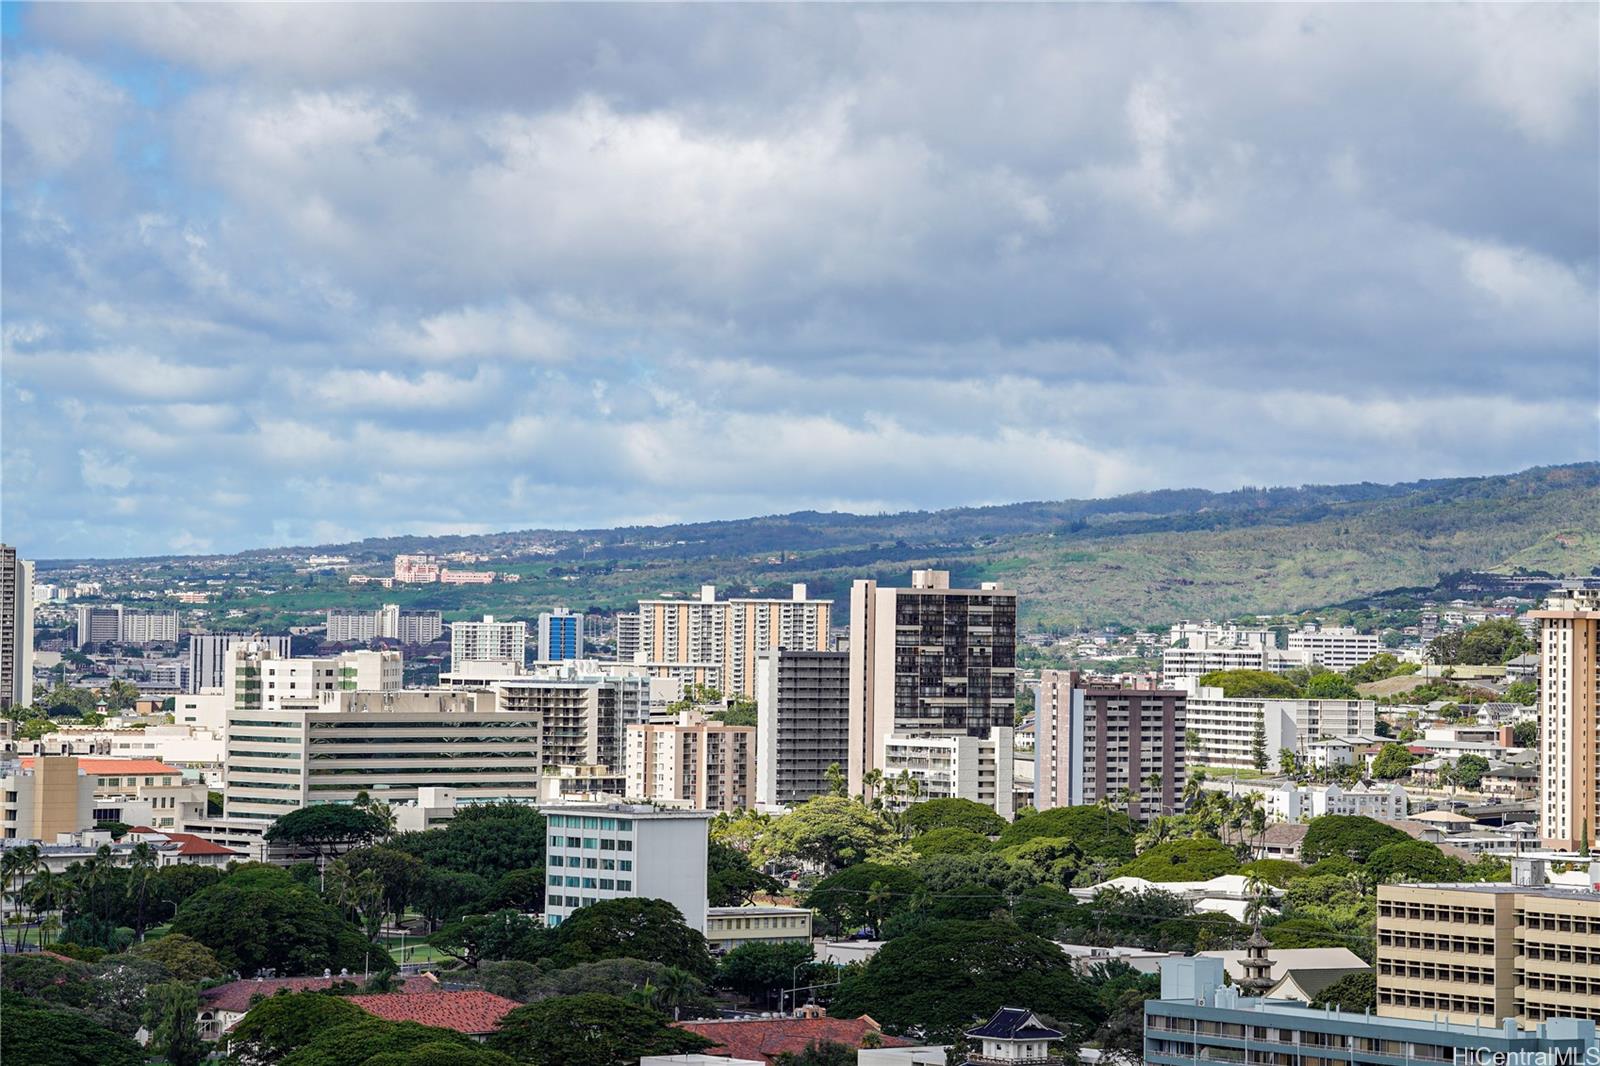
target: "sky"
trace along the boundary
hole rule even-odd
[[[1382,481],[1489,473],[1595,458],[1600,448],[1600,7],[1585,5],[898,6],[4,4],[3,12],[0,534],[35,558],[211,552],[397,534],[611,526],[820,509],[865,512],[1105,495],[1155,488]]]

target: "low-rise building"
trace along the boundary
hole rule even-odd
[[[1546,882],[1542,860],[1513,860],[1513,883],[1380,885],[1378,894],[1377,979],[1378,1012],[1384,1016],[1418,1019],[1440,1017],[1454,1023],[1496,1025],[1508,1018],[1527,1028],[1559,1018],[1600,1020],[1600,892],[1594,887],[1555,887]]]
[[[810,943],[812,938],[813,913],[809,908],[772,905],[708,907],[704,934],[713,953],[722,954],[748,943]]]
[[[576,804],[541,805],[548,831],[546,866],[547,882],[545,919],[554,928],[580,908],[604,900],[628,898],[662,899],[676,906],[689,926],[704,933],[707,909],[707,865],[709,811],[667,810],[641,804]]]
[[[901,779],[908,776],[916,785],[917,799],[964,798],[993,807],[998,814],[1009,820],[1014,814],[1014,796],[1011,728],[995,726],[981,736],[947,733],[892,732],[884,739],[881,768],[884,778]]]
[[[1304,822],[1325,815],[1353,815],[1385,820],[1397,820],[1407,817],[1410,797],[1401,785],[1362,782],[1348,787],[1336,784],[1322,785],[1299,785],[1287,782],[1266,792],[1264,796],[1264,809],[1270,821]]]
[[[1548,1021],[1534,1030],[1520,1030],[1512,1022],[1497,1028],[1311,1008],[1294,1001],[1244,996],[1224,983],[1222,959],[1198,957],[1174,960],[1162,966],[1160,999],[1146,1000],[1144,1062],[1150,1066],[1190,1066],[1199,1061],[1282,1064],[1286,1066],[1394,1066],[1399,1063],[1588,1062],[1599,1052],[1594,1021],[1565,1018]]]

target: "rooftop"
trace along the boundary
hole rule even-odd
[[[493,1032],[504,1016],[521,1005],[513,1000],[480,990],[463,991],[437,991],[405,992],[349,996],[349,1001],[377,1017],[390,1021],[401,1022],[408,1021],[471,1035],[481,1035]]]
[[[232,1013],[245,1013],[256,998],[274,995],[281,990],[291,992],[326,990],[340,983],[359,984],[360,977],[344,976],[273,978],[235,981],[205,989],[200,994],[203,1008]],[[435,990],[438,984],[430,977],[407,977],[401,986],[404,994],[415,994]]]
[[[645,804],[590,802],[559,802],[538,804],[539,812],[572,813],[603,813],[629,816],[635,818],[703,818],[708,820],[715,817],[715,811],[666,808]]]
[[[80,770],[91,775],[163,775],[182,776],[184,769],[149,759],[123,759],[76,756]],[[23,770],[32,770],[36,757],[24,756],[20,760]]]
[[[881,1034],[877,1022],[864,1015],[854,1019],[781,1017],[768,1019],[697,1021],[676,1023],[679,1027],[717,1042],[708,1052],[740,1059],[771,1062],[778,1054],[801,1053],[811,1043],[838,1043],[852,1049],[858,1048],[868,1033],[877,1034],[883,1048],[912,1046],[911,1042]]]
[[[1000,1008],[987,1023],[966,1033],[969,1038],[983,1038],[1013,1040],[1051,1040],[1060,1038],[1062,1033],[1043,1025],[1034,1013],[1024,1008]]]

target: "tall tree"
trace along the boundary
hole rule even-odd
[[[206,1049],[198,1028],[199,997],[194,986],[180,981],[171,981],[154,986],[148,996],[146,1026],[151,1034],[149,1047],[159,1052],[171,1066],[197,1066],[206,1056]]]
[[[496,1033],[490,1037],[489,1046],[531,1066],[615,1066],[619,1063],[635,1062],[643,1056],[690,1054],[710,1047],[712,1042],[694,1033],[673,1027],[665,1014],[649,1007],[632,1004],[616,996],[591,994],[549,999],[515,1009],[503,1018]]]

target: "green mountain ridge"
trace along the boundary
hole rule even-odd
[[[912,567],[949,568],[957,581],[1000,580],[1021,591],[1024,623],[1036,627],[1160,623],[1178,618],[1304,611],[1406,586],[1431,586],[1444,574],[1463,570],[1534,571],[1571,577],[1600,572],[1600,462],[1535,468],[1514,474],[1405,483],[1242,489],[1227,493],[1180,489],[1093,500],[1050,501],[873,516],[805,512],[740,520],[604,530],[514,532],[436,537],[400,536],[298,550],[343,554],[377,568],[398,552],[474,551],[498,558],[485,566],[522,575],[517,584],[459,587],[419,586],[390,590],[348,586],[342,577],[308,577],[306,585],[272,596],[271,614],[287,616],[324,607],[392,602],[439,607],[455,618],[486,610],[517,618],[555,603],[605,609],[622,608],[641,595],[689,594],[701,583],[716,583],[732,594],[786,594],[789,582],[806,581],[815,593],[844,600],[855,577],[901,582]],[[175,577],[202,572],[261,573],[292,569],[286,548],[220,556],[148,561],[157,572]]]

